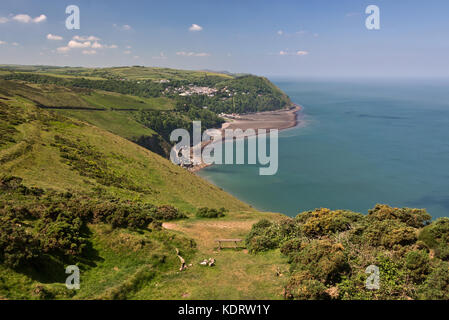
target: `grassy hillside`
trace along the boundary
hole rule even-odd
[[[53,111],[36,107],[34,103],[22,97],[1,94],[0,139],[0,166],[2,174],[0,185],[0,226],[2,230],[0,238],[0,297],[10,299],[81,298],[205,298],[206,292],[200,288],[220,274],[225,276],[214,290],[216,297],[275,297],[281,286],[274,274],[266,275],[263,265],[253,266],[266,258],[252,257],[243,251],[227,252],[217,259],[217,269],[205,269],[197,263],[207,255],[213,254],[214,237],[244,234],[256,219],[270,215],[256,213],[248,206],[194,175],[173,165],[167,160],[116,135],[85,123],[64,117]],[[160,227],[153,213],[163,209],[165,205],[170,205],[186,214],[190,223],[201,225],[193,240],[190,235]],[[265,294],[259,287],[246,287],[235,291],[225,279],[235,279],[235,267],[239,265],[241,269],[254,268],[263,288],[267,276],[278,285]],[[224,208],[230,211],[216,226],[209,226],[200,218],[195,218],[194,213],[199,207]],[[78,264],[82,272],[82,289],[76,292],[68,291],[63,284],[65,278],[64,267],[69,264]],[[179,262],[174,248],[179,248],[181,256],[194,265],[185,272],[179,274]],[[243,221],[241,230],[228,227],[235,219]],[[268,257],[282,264],[282,258],[278,254]],[[162,284],[171,290],[153,291]],[[200,229],[208,235],[206,241],[202,240],[203,234]],[[198,283],[188,279],[199,279],[200,275],[203,280]],[[247,286],[252,285],[247,278]]]
[[[161,204],[166,202],[179,204],[180,208],[188,210],[198,206],[230,207],[230,209],[248,209],[248,207],[190,173],[173,165],[167,160],[151,152],[120,137],[88,124],[68,119],[53,112],[35,107],[33,103],[20,97],[0,96],[5,119],[2,123],[2,128],[11,128],[11,132],[1,138],[5,143],[0,150],[0,160],[3,174],[17,175],[23,178],[26,185],[54,189],[60,191],[72,190],[78,192],[86,192],[96,187],[103,188],[108,194],[121,196],[127,199],[133,199],[138,196],[143,200]],[[61,148],[55,140],[56,135],[62,137],[75,148],[74,153],[82,153],[86,150],[91,150],[93,159],[101,159],[103,165],[108,167],[114,177],[127,176],[133,185],[151,190],[149,194],[143,195],[126,188],[108,187],[89,177],[82,176],[82,171],[73,170],[76,165],[68,165],[66,160],[61,158]],[[13,117],[17,117],[19,124],[13,127]]]

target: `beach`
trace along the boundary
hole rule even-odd
[[[302,110],[301,106],[295,104],[289,108],[272,111],[267,111],[248,114],[238,115],[232,117],[223,117],[226,121],[222,126],[222,135],[224,138],[224,131],[227,129],[235,130],[240,129],[244,131],[251,128],[257,132],[260,129],[270,130],[271,129],[283,130],[294,127],[298,125],[298,113]],[[195,172],[209,166],[209,164],[202,163],[189,168],[188,171]],[[202,143],[202,149],[211,142]]]

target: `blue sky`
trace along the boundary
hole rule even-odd
[[[393,1],[329,0],[288,1],[278,0],[196,1],[102,0],[2,0],[0,4],[0,64],[36,64],[86,66],[109,66],[132,65],[159,66],[188,69],[207,69],[246,72],[270,76],[315,77],[449,77],[449,0],[397,0]],[[380,8],[381,30],[367,30],[365,26],[365,8],[372,3]],[[79,6],[81,15],[81,30],[67,30],[65,7],[72,4]]]

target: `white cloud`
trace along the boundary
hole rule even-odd
[[[16,42],[13,42],[12,45],[15,46],[19,46],[20,44]]]
[[[19,22],[24,23],[29,23],[33,20],[32,19],[29,15],[23,14],[19,14],[15,16],[12,19]]]
[[[33,18],[27,14],[20,14],[13,16],[13,18],[12,19],[18,22],[23,23],[38,23],[43,22],[47,20],[47,17],[43,14],[35,18]]]
[[[284,32],[282,31],[284,30],[281,30],[277,31],[277,34],[281,36],[282,36]]]
[[[58,41],[63,40],[63,37],[51,34],[49,34],[45,37],[49,40],[51,40]]]
[[[73,49],[86,49],[81,52],[86,55],[92,55],[97,53],[96,49],[115,49],[119,47],[115,44],[109,45],[100,43],[100,38],[93,36],[74,36],[68,43],[66,46],[62,47],[56,49],[58,53],[66,53]]]
[[[83,49],[82,54],[87,55],[95,55],[97,53],[96,50],[84,50]]]
[[[125,53],[123,54],[129,54],[133,53],[129,50],[127,50],[123,52]]]
[[[4,41],[2,41],[0,40],[0,45],[4,45],[8,43]]]
[[[103,45],[98,42],[94,42],[91,47],[94,49],[100,49],[104,47]]]
[[[300,50],[293,53],[285,50],[281,50],[279,53],[279,55],[284,56],[290,56],[294,55],[299,56],[304,56],[309,54],[309,52],[308,51]]]
[[[101,39],[97,37],[93,36],[77,36],[79,35],[75,36],[71,39],[78,41],[100,41]]]
[[[180,51],[182,52],[177,52],[176,55],[183,56],[187,56],[192,57],[190,56],[199,57],[206,57],[211,55],[208,53],[200,53],[190,52]]]
[[[41,14],[40,16],[33,19],[34,24],[35,23],[38,23],[43,22],[47,20],[47,17],[45,15]]]
[[[192,24],[189,29],[189,31],[196,32],[204,30],[202,29],[204,28],[196,24]]]
[[[70,48],[87,48],[91,47],[91,43],[90,41],[80,42],[74,40],[70,40],[67,46]]]
[[[126,31],[132,30],[132,27],[129,25],[126,24],[122,26],[122,29]]]
[[[0,24],[3,24],[8,22],[10,20],[8,18],[4,17],[0,17]]]

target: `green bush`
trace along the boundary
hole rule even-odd
[[[203,207],[203,208],[198,209],[196,216],[200,218],[215,218],[224,217],[227,210],[224,208],[216,209]]]
[[[293,256],[291,267],[292,270],[307,270],[314,278],[322,281],[327,284],[333,284],[338,282],[341,278],[341,276],[349,272],[350,268],[345,254],[343,245],[340,243],[334,243],[327,239],[320,240],[313,240],[301,249],[298,253]]]
[[[331,298],[326,292],[327,288],[323,283],[315,279],[311,273],[305,270],[304,270],[293,273],[288,282],[285,288],[285,298],[289,299],[304,300],[322,300]]]
[[[287,241],[301,235],[297,225],[293,219],[289,218],[286,218],[272,223],[265,219],[260,220],[258,223],[254,224],[246,239],[246,244],[250,252],[255,253],[272,249],[279,248],[283,242]]]
[[[404,223],[397,220],[386,220],[366,219],[364,223],[362,239],[363,243],[365,243],[375,247],[380,246],[387,248],[392,248],[397,245],[402,246],[411,245],[417,241],[417,229],[410,227]]]
[[[431,300],[449,300],[449,263],[447,262],[441,261],[436,263],[423,285],[419,287],[418,291],[418,295],[420,299]]]
[[[411,251],[406,254],[405,260],[406,262],[405,266],[410,271],[410,276],[415,283],[419,283],[423,281],[427,276],[430,270],[430,263],[429,254],[423,250],[417,251]]]
[[[189,218],[187,216],[176,208],[172,206],[168,205],[164,205],[153,209],[151,214],[154,219],[164,221],[166,221]]]
[[[13,222],[4,217],[0,217],[0,261],[8,267],[15,268],[21,267],[26,265],[33,261],[37,257],[39,250],[39,241],[33,237],[31,233],[27,231],[23,225],[18,223]]]
[[[435,251],[435,255],[439,258],[448,262],[449,258],[449,218],[445,217],[438,219],[431,224],[423,228],[419,235],[419,240],[424,242],[427,246]]]
[[[37,225],[38,233],[41,242],[41,246],[44,252],[50,252],[61,253],[65,255],[80,255],[86,245],[87,237],[82,235],[82,229],[84,225],[83,221],[79,218],[60,208],[56,207],[50,207],[45,211],[44,215]]]
[[[291,257],[298,253],[301,249],[303,244],[304,244],[302,240],[299,238],[293,238],[284,242],[280,248],[281,253],[289,257]]]
[[[340,210],[332,211],[324,208],[323,208],[301,213],[295,218],[301,225],[301,229],[304,235],[313,238],[317,238],[328,235],[349,230],[353,223],[362,219],[363,215],[349,211]]]
[[[381,221],[386,220],[397,220],[402,222],[406,224],[407,226],[415,228],[421,228],[431,220],[431,216],[429,215],[425,209],[398,208],[394,208],[387,205],[377,204],[373,209],[369,210],[368,217]]]

